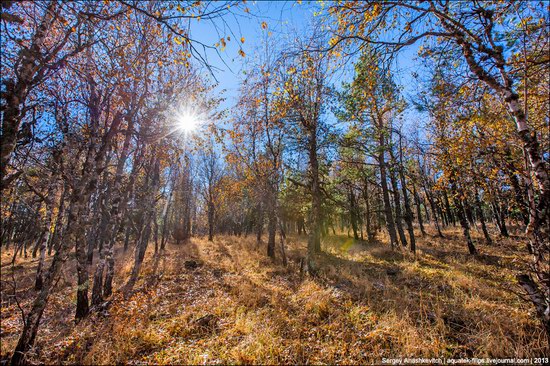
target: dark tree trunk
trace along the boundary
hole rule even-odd
[[[154,219],[153,222],[154,229],[153,234],[155,244],[154,253],[156,255],[158,254],[159,250],[159,227],[158,223],[156,219]],[[155,212],[154,217],[156,217],[156,213]]]
[[[432,209],[432,214],[437,231],[437,235],[442,238],[444,237],[441,231],[441,229],[439,223],[436,206],[433,197],[428,190],[424,184],[423,187],[426,197],[430,205],[431,211]]]
[[[368,181],[366,178],[364,181],[363,198],[365,202],[365,217],[367,236],[367,240],[370,241],[374,238],[374,234],[371,221],[371,212],[369,198]]]
[[[516,276],[516,278],[519,284],[525,291],[534,305],[538,316],[543,326],[546,331],[547,336],[550,336],[550,305],[547,301],[548,294],[545,294],[543,289],[541,289],[537,283],[533,279],[531,275],[524,274],[520,274]]]
[[[452,224],[454,226],[456,225],[456,221],[452,210],[450,204],[448,197],[447,191],[443,188],[443,198],[445,206],[445,212],[447,216],[447,220],[448,224]]]
[[[212,198],[211,197],[208,203],[208,213],[207,211],[208,219],[208,241],[213,241],[214,231],[214,204],[212,200]]]
[[[92,296],[91,304],[94,306],[101,304],[103,297],[103,276],[105,265],[105,247],[100,248],[100,256],[93,279]]]
[[[302,235],[303,232],[305,236],[306,234],[307,236],[307,232],[305,226],[305,221],[303,216],[300,216],[298,220],[297,225],[298,235]]]
[[[490,204],[492,204],[495,220],[499,229],[500,233],[503,237],[509,237],[509,235],[506,224],[504,214],[499,203],[495,201],[494,201]]]
[[[410,245],[410,251],[414,253],[416,252],[416,243],[414,234],[413,221],[413,214],[411,208],[407,189],[406,184],[405,175],[403,171],[403,154],[402,150],[401,139],[400,140],[400,164],[398,168],[398,172],[399,174],[405,210],[405,214],[404,219],[407,225],[407,230],[409,235]]]
[[[381,150],[378,156],[381,184],[384,207],[384,211],[386,223],[388,231],[390,238],[390,242],[392,249],[397,245],[397,235],[394,222],[390,200],[389,191],[387,183],[386,168],[386,163],[384,157],[384,151],[381,147]],[[384,140],[383,135],[381,132],[380,142],[380,146],[384,147]]]
[[[357,218],[356,209],[355,196],[352,188],[350,186],[348,196],[349,200],[350,212],[350,220],[355,240],[359,240],[358,231]]]
[[[281,249],[281,253],[282,261],[284,266],[287,266],[287,259],[285,247],[286,236],[284,228],[283,229],[284,226],[279,222],[280,239]]]
[[[259,221],[258,221],[256,225],[256,239],[257,243],[260,243],[261,241],[262,236],[263,232],[263,222]]]
[[[167,240],[167,224],[168,216],[170,208],[170,204],[172,196],[173,195],[170,195],[168,201],[167,199],[166,205],[164,209],[163,217],[162,221],[161,238],[160,250],[163,251],[165,248]]]
[[[404,232],[402,220],[403,217],[401,208],[400,197],[397,181],[395,174],[396,166],[395,159],[393,159],[393,154],[390,150],[390,154],[392,157],[392,165],[393,165],[390,169],[390,181],[392,186],[392,190],[394,201],[395,213],[396,211],[395,218],[395,222],[401,243],[405,248],[407,245],[407,240]]]
[[[426,236],[425,228],[424,228],[421,209],[421,203],[420,198],[416,189],[416,185],[414,183],[412,184],[413,190],[413,196],[415,204],[417,215],[418,222],[421,233],[423,237]]]
[[[124,242],[123,251],[126,252],[129,246],[129,242],[131,231],[131,226],[129,225],[127,225],[125,231],[125,238]]]
[[[321,251],[320,240],[321,212],[321,193],[319,177],[319,166],[317,152],[317,120],[309,121],[309,124],[304,121],[303,125],[308,126],[308,145],[309,165],[311,177],[311,191],[312,205],[310,219],[310,230],[308,242],[307,261],[307,266],[309,274],[315,272],[314,256]]]
[[[465,199],[463,204],[465,209],[466,217],[468,221],[471,226],[475,226],[475,221],[473,211],[470,203],[466,200]]]
[[[516,173],[519,169],[515,166],[511,151],[509,147],[506,147],[504,152],[505,154],[505,165],[507,174],[510,178],[510,182],[514,191],[514,195],[515,201],[521,213],[521,216],[526,227],[528,225],[530,220],[529,215],[529,207],[524,197],[526,192],[521,188],[520,181]],[[526,164],[526,168],[529,168],[528,164]]]
[[[422,205],[423,205],[424,209],[425,216],[427,221],[430,222],[431,222],[430,211],[429,213],[428,205],[423,200],[419,200]]]
[[[492,244],[492,240],[487,229],[482,206],[479,196],[479,194],[476,189],[475,196],[475,200],[478,214],[478,218],[481,224],[482,229],[486,242],[490,245]]]
[[[87,316],[89,312],[88,290],[89,288],[89,271],[87,259],[86,246],[77,244],[83,239],[77,238],[76,243],[77,277],[77,298],[75,318],[77,321]]]
[[[470,235],[469,225],[466,216],[464,207],[459,197],[456,197],[456,186],[452,182],[453,187],[452,188],[455,195],[454,202],[457,209],[457,213],[461,227],[462,227],[464,236],[467,242],[467,246],[470,254],[473,255],[477,254],[476,248],[474,245]]]
[[[268,187],[267,197],[268,201],[268,207],[267,211],[268,217],[268,227],[267,225],[268,232],[267,255],[274,260],[275,256],[276,234],[278,224],[277,205],[277,190],[273,187]]]

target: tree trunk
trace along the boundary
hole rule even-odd
[[[438,237],[442,238],[444,237],[441,231],[440,227],[435,203],[433,197],[428,190],[424,184],[423,187],[426,197],[430,205],[431,211],[432,209],[432,214],[436,228]]]
[[[105,216],[109,222],[103,234],[102,240],[105,246],[103,260],[96,269],[96,276],[100,279],[98,285],[96,292],[96,300],[98,304],[105,298],[112,294],[112,282],[114,278],[114,268],[115,264],[114,253],[114,248],[117,234],[124,221],[129,194],[133,193],[135,178],[137,171],[136,167],[141,159],[141,155],[137,154],[131,174],[126,193],[122,193],[122,183],[123,171],[129,154],[129,150],[134,124],[134,113],[126,114],[127,125],[125,137],[119,159],[117,165],[115,176],[111,192],[111,205],[110,210],[105,209]],[[127,229],[124,246],[124,252],[128,249],[129,232]],[[103,283],[101,280],[105,268],[106,268],[105,279]],[[103,289],[99,286],[103,284]]]
[[[107,207],[107,202],[110,198],[111,191],[109,187],[109,183],[107,183],[108,187],[106,191],[102,194],[98,200],[101,204],[101,214],[96,216],[101,216],[99,227],[96,231],[97,233],[94,239],[99,242],[98,252],[99,250],[99,259],[93,277],[92,296],[91,305],[94,306],[100,305],[103,299],[103,277],[105,266],[105,260],[108,243],[110,241],[108,229],[109,228],[111,216],[109,214]],[[93,245],[88,245],[88,264],[91,266],[93,262]],[[104,176],[104,182],[108,179]]]
[[[499,203],[496,200],[491,203],[492,204],[495,220],[499,229],[500,233],[503,237],[509,237],[509,235],[506,224],[504,216],[504,213],[503,213]]]
[[[349,200],[350,212],[350,220],[355,240],[359,240],[356,210],[355,196],[353,192],[353,190],[350,186],[348,196]]]
[[[487,244],[492,245],[492,240],[489,234],[487,229],[482,206],[479,196],[479,194],[476,189],[475,196],[475,200],[478,213],[478,217],[480,221],[483,233]]]
[[[457,209],[457,213],[461,227],[462,227],[464,236],[467,242],[468,249],[470,254],[473,255],[477,254],[476,248],[474,245],[470,235],[469,226],[466,216],[464,207],[459,197],[456,197],[457,192],[456,187],[454,183],[452,183],[453,187],[452,188],[454,195],[455,193],[454,202]]]
[[[317,153],[317,120],[311,122],[307,132],[309,133],[308,140],[309,144],[308,145],[309,165],[311,177],[311,188],[312,204],[310,220],[310,230],[308,242],[307,261],[308,271],[310,274],[315,272],[314,256],[321,251],[320,240],[321,210],[321,192],[319,178],[319,167]]]
[[[275,257],[275,243],[276,239],[277,219],[275,213],[271,213],[269,216],[268,221],[268,237],[267,254],[270,258],[274,259]]]
[[[94,306],[100,305],[103,299],[103,277],[105,266],[105,253],[106,247],[105,245],[100,248],[100,254],[99,252],[100,257],[94,273],[93,279],[92,296],[91,304]]]
[[[548,212],[550,199],[550,179],[545,162],[542,158],[539,149],[539,144],[536,133],[532,131],[529,125],[524,111],[519,102],[519,94],[515,91],[513,81],[505,68],[506,64],[502,50],[494,50],[490,55],[498,69],[502,79],[502,83],[496,80],[490,73],[486,72],[476,59],[473,53],[472,44],[466,41],[465,37],[461,32],[456,32],[453,26],[447,22],[443,21],[442,23],[447,29],[452,30],[456,41],[461,48],[470,69],[480,80],[484,82],[503,97],[509,112],[515,121],[518,136],[524,144],[524,148],[529,158],[530,167],[534,173],[540,190],[539,204],[537,208],[537,221],[536,226],[544,228],[543,243],[548,239],[548,228],[549,216]]]
[[[86,250],[86,246],[78,243],[82,242],[86,243],[83,239],[77,238],[75,247],[76,251],[77,269],[77,298],[75,318],[77,321],[87,316],[89,312],[88,292],[89,286],[89,270]]]
[[[386,165],[384,157],[384,151],[382,147],[378,157],[380,173],[381,184],[384,207],[384,212],[389,235],[390,237],[390,242],[392,249],[397,245],[397,235],[395,227],[394,222],[390,200],[389,192],[387,183],[386,170]],[[383,135],[380,139],[380,146],[383,147],[384,145]]]
[[[129,225],[127,225],[125,231],[125,238],[124,242],[123,251],[125,252],[127,251],[129,246],[129,242],[131,231],[131,226]]]
[[[93,190],[96,188],[97,178],[104,166],[103,164],[106,151],[113,137],[117,133],[121,118],[121,114],[117,114],[113,120],[110,129],[103,137],[102,143],[93,160],[95,164],[92,164],[92,159],[87,159],[82,170],[82,178],[77,183],[71,197],[66,228],[64,232],[64,240],[61,240],[59,248],[55,254],[49,269],[44,278],[43,284],[42,288],[35,299],[31,310],[28,314],[19,339],[10,362],[13,365],[18,365],[24,362],[25,355],[33,345],[38,329],[40,321],[48,300],[50,292],[56,281],[62,266],[67,259],[71,245],[76,241],[77,233],[81,233],[82,229],[80,223],[80,219],[84,214],[85,207]]]
[[[49,269],[44,277],[42,287],[34,301],[31,310],[27,315],[22,331],[10,362],[13,365],[19,365],[25,363],[24,359],[25,355],[32,347],[38,330],[39,324],[48,300],[50,292],[56,281],[61,268],[67,258],[73,239],[80,228],[78,221],[79,215],[86,203],[86,198],[82,188],[73,192],[68,212],[68,220],[65,232],[65,240],[60,241],[61,245],[55,254]]]
[[[518,282],[528,295],[535,307],[538,316],[543,326],[546,331],[547,335],[550,335],[550,304],[547,299],[548,299],[548,294],[543,291],[537,284],[533,279],[531,275],[523,274],[515,276]]]
[[[43,270],[46,254],[46,248],[50,235],[50,219],[46,223],[46,229],[41,239],[40,250],[39,260],[36,273],[35,286],[35,290],[40,291],[43,285]]]
[[[68,191],[68,186],[67,182],[65,182],[59,203],[58,211],[56,216],[55,223],[54,231],[53,231],[51,239],[48,246],[48,255],[52,255],[52,249],[56,250],[59,242],[59,238],[62,236],[63,222],[65,210],[65,198]]]
[[[470,225],[471,226],[475,226],[475,221],[474,216],[471,205],[470,204],[468,201],[469,200],[464,200],[463,203],[465,209],[466,217]]]
[[[211,197],[208,203],[208,213],[207,211],[208,219],[208,241],[213,241],[214,225],[214,204],[212,200],[212,198]]]
[[[416,252],[416,243],[414,234],[413,221],[413,214],[411,208],[407,189],[406,184],[405,175],[403,171],[403,155],[401,141],[400,137],[400,161],[398,169],[403,197],[405,210],[405,214],[404,218],[407,225],[407,230],[409,235],[410,245],[410,251],[414,253]]]
[[[523,149],[524,161],[526,167],[526,171],[523,177],[524,182],[526,187],[528,203],[528,223],[525,229],[525,233],[529,234],[533,234],[537,219],[538,216],[533,187],[533,183],[531,177],[531,170],[530,168],[528,154],[525,148]]]
[[[0,176],[2,180],[0,183],[0,191],[7,187],[7,169],[10,162],[11,155],[16,147],[18,134],[21,122],[25,115],[25,103],[29,92],[36,81],[34,80],[36,75],[40,68],[45,67],[42,62],[44,44],[48,35],[57,16],[57,9],[60,4],[56,1],[50,1],[47,6],[44,15],[30,41],[29,47],[24,49],[19,53],[16,65],[20,64],[16,73],[17,77],[15,81],[9,79],[3,82],[6,88],[2,92],[5,103],[3,107],[2,130],[2,142],[0,145]]]
[[[154,254],[157,255],[159,251],[159,227],[158,222],[155,218],[153,221],[153,223],[154,229],[153,234],[155,246],[154,249]],[[156,213],[155,212],[154,217],[156,217]]]
[[[402,220],[403,217],[401,208],[399,191],[395,174],[395,170],[397,169],[395,159],[393,159],[393,154],[390,150],[390,154],[392,158],[392,165],[393,165],[390,169],[390,181],[392,186],[392,190],[394,201],[395,213],[396,211],[395,218],[395,222],[401,243],[405,248],[407,245],[407,240],[404,232]]]
[[[168,216],[171,205],[174,189],[172,189],[163,209],[162,221],[161,238],[161,242],[160,249],[162,252],[165,248],[166,243],[167,239],[167,226]],[[174,181],[175,183],[175,178]]]
[[[302,235],[303,232],[306,236],[307,234],[305,227],[305,222],[304,217],[300,215],[297,222],[297,227],[298,235]]]
[[[268,232],[267,255],[272,259],[276,258],[275,257],[276,232],[277,230],[277,201],[276,203],[277,197],[276,191],[269,187],[268,198],[269,201],[268,206]]]
[[[279,220],[280,241],[281,247],[281,253],[282,261],[284,266],[287,266],[287,258],[286,254],[285,245],[286,235],[283,226]]]
[[[143,262],[152,230],[152,222],[154,218],[155,210],[155,204],[154,197],[158,189],[158,186],[160,182],[160,159],[158,156],[154,158],[152,176],[151,180],[147,179],[146,178],[145,187],[147,187],[147,192],[144,207],[144,214],[143,227],[140,234],[140,238],[136,248],[133,268],[129,279],[125,286],[124,290],[125,296],[131,293],[140,273],[141,266]]]
[[[529,207],[525,199],[524,200],[525,192],[520,185],[520,181],[516,173],[519,169],[515,166],[511,151],[509,147],[506,147],[504,152],[505,154],[505,164],[506,172],[510,180],[510,182],[514,191],[514,195],[515,201],[521,213],[521,216],[525,225],[528,226],[530,218],[529,215]],[[527,172],[528,173],[530,165],[526,164]]]
[[[550,179],[546,165],[539,151],[539,144],[536,133],[532,131],[527,121],[526,115],[519,102],[519,95],[515,92],[513,81],[506,69],[506,63],[502,49],[492,50],[490,56],[494,61],[503,82],[499,82],[479,64],[474,55],[472,44],[466,41],[466,37],[460,32],[456,32],[453,26],[444,20],[442,24],[449,30],[453,32],[456,41],[461,48],[470,69],[478,78],[504,97],[505,102],[509,112],[515,120],[517,133],[523,143],[530,164],[529,168],[534,172],[540,192],[538,205],[533,225],[529,224],[528,231],[532,232],[531,247],[534,254],[532,266],[539,282],[539,287],[528,273],[518,276],[518,283],[525,289],[537,311],[538,315],[546,330],[548,336],[550,336],[550,275],[547,263],[550,252],[549,240],[550,230],[549,208],[550,204]]]
[[[456,221],[452,210],[450,204],[448,197],[447,191],[443,188],[443,198],[445,206],[445,213],[447,216],[447,221],[450,226],[451,222],[454,227],[456,225]]]
[[[128,281],[125,286],[124,291],[126,295],[132,291],[135,284],[138,278],[140,271],[145,255],[150,237],[151,233],[152,212],[151,211],[147,218],[144,227],[140,236],[140,240],[136,248],[135,253],[134,263],[129,280]]]
[[[51,227],[54,213],[53,208],[54,176],[52,176],[49,184],[48,189],[47,197],[44,203],[47,212],[44,219],[44,232],[41,237],[40,242],[39,249],[40,251],[39,260],[36,273],[35,286],[35,290],[41,290],[43,283],[43,270],[46,254],[47,245],[51,234]]]
[[[366,178],[363,183],[364,183],[363,195],[363,199],[365,202],[365,219],[366,223],[367,239],[369,242],[374,238],[374,234],[371,221],[371,212],[369,198],[368,185],[368,181]]]
[[[421,233],[424,238],[426,235],[425,229],[423,223],[421,208],[421,203],[420,198],[416,189],[416,185],[414,183],[412,184],[413,190],[413,196],[415,204],[417,215],[418,222]]]

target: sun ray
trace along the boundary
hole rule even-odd
[[[181,131],[186,132],[190,132],[194,131],[197,127],[199,123],[197,116],[191,113],[187,112],[182,112],[184,113],[179,114],[177,118],[176,124],[176,128]]]

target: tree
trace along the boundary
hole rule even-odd
[[[297,140],[304,143],[308,156],[308,182],[311,198],[310,229],[307,256],[307,269],[311,274],[316,272],[314,256],[321,251],[321,247],[322,203],[323,196],[321,188],[319,156],[319,135],[323,128],[323,116],[327,96],[329,92],[328,88],[330,56],[306,51],[320,39],[314,37],[309,44],[298,45],[298,50],[284,58],[287,65],[287,73],[282,90],[284,94],[288,119],[294,122],[296,127]]]
[[[550,334],[550,271],[544,260],[550,252],[548,244],[549,226],[550,180],[546,163],[541,155],[539,139],[526,115],[526,111],[521,101],[510,65],[513,58],[514,41],[504,45],[502,41],[511,31],[509,26],[515,26],[514,18],[518,13],[521,22],[534,18],[539,25],[532,28],[533,34],[547,34],[547,29],[544,25],[547,14],[542,3],[526,2],[515,4],[492,2],[439,2],[435,1],[419,2],[395,1],[384,2],[372,1],[359,2],[335,3],[328,11],[336,17],[338,22],[328,49],[334,50],[338,47],[370,44],[377,48],[393,53],[418,41],[431,40],[437,44],[430,49],[465,64],[467,71],[498,94],[515,124],[516,134],[524,145],[529,169],[533,170],[539,194],[531,246],[535,255],[532,271],[537,281],[529,274],[520,275],[517,280],[529,295],[548,333]],[[540,59],[531,59],[529,63],[536,64]],[[388,27],[394,31],[383,34]],[[512,33],[518,30],[512,28]]]
[[[208,240],[212,242],[214,235],[216,212],[216,206],[218,201],[219,191],[219,183],[222,178],[223,168],[220,162],[220,158],[213,141],[208,140],[200,154],[200,174],[202,189],[202,194],[205,201],[208,223]]]
[[[405,246],[404,235],[400,218],[400,201],[395,178],[391,179],[394,184],[393,190],[396,209],[396,219],[394,219],[390,196],[390,190],[388,186],[388,167],[386,156],[391,148],[392,120],[399,114],[403,107],[403,103],[398,94],[397,89],[390,76],[389,70],[380,58],[379,53],[366,51],[361,56],[359,61],[356,65],[356,73],[353,81],[349,88],[347,100],[349,118],[357,125],[359,130],[364,134],[366,141],[376,144],[374,149],[368,149],[369,153],[375,158],[379,168],[380,184],[382,191],[385,219],[392,248],[397,244],[397,229],[401,235],[402,242]]]

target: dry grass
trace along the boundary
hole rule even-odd
[[[316,278],[299,275],[298,262],[305,248],[305,237],[289,237],[290,264],[286,267],[265,258],[263,243],[259,249],[253,238],[219,237],[213,243],[198,238],[178,247],[171,245],[155,269],[152,258],[146,263],[135,295],[127,301],[117,296],[107,314],[94,314],[76,326],[71,322],[74,303],[74,273],[69,269],[53,295],[37,340],[36,361],[88,364],[143,363],[165,364],[236,363],[272,364],[277,363],[356,363],[379,362],[382,357],[533,357],[549,354],[548,342],[529,305],[514,294],[513,276],[523,265],[520,258],[527,258],[521,239],[500,240],[494,247],[479,245],[481,256],[469,257],[457,229],[445,231],[446,239],[430,237],[418,241],[419,252],[416,258],[404,250],[392,252],[385,244],[356,242],[344,236],[329,237],[323,240],[324,254],[317,259],[320,270]],[[3,281],[1,317],[2,359],[13,349],[21,324],[17,306],[8,297],[11,288]],[[33,292],[31,278],[36,262],[22,259],[16,263],[15,275],[22,304],[28,308]],[[122,264],[117,278],[123,278],[130,271],[131,254],[117,258]],[[12,268],[2,267],[2,280],[10,282]],[[186,268],[185,260],[196,260],[198,268]],[[2,253],[3,264],[9,254]]]

